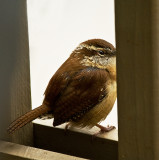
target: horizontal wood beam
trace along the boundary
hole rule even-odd
[[[0,159],[3,160],[28,160],[32,159],[37,160],[70,160],[85,160],[82,158],[80,158],[67,155],[62,154],[49,151],[44,150],[31,147],[29,147],[22,145],[12,143],[3,141],[0,141]]]
[[[116,160],[118,156],[118,133],[115,129],[108,133],[103,134],[97,137],[96,137],[92,135],[96,133],[100,130],[99,129],[95,127],[90,130],[82,129],[70,129],[66,131],[65,130],[65,124],[58,127],[52,127],[52,120],[42,120],[36,119],[33,124],[34,132],[34,141],[35,147],[49,150],[62,153],[76,156],[91,159],[99,159]]]

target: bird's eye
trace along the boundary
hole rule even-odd
[[[101,50],[97,52],[102,56],[104,56],[105,52],[104,54],[104,51]]]

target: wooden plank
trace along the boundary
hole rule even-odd
[[[37,160],[85,160],[82,158],[80,158],[67,155],[62,154],[49,151],[44,150],[31,147],[23,146],[25,145],[20,145],[8,142],[2,141],[0,141],[0,159],[3,160],[11,160],[9,159],[16,160],[28,160],[32,159]]]
[[[124,0],[116,0],[115,3],[116,34],[117,58],[117,69],[118,91],[118,111],[119,133],[119,160],[151,160],[149,159],[158,160],[159,158],[159,124],[158,126],[159,118],[159,58],[159,0],[152,0],[134,0],[130,1]]]
[[[0,57],[0,71],[1,75],[0,82],[0,114],[0,139],[7,140],[18,143],[31,145],[32,141],[32,124],[30,124],[12,136],[9,135],[5,132],[10,122],[27,111],[31,109],[30,83],[29,58],[28,34],[27,22],[26,0],[18,0],[14,1],[6,0],[1,0],[0,3],[0,50],[1,48]]]
[[[95,127],[89,131],[85,129],[80,130],[78,129],[70,129],[66,131],[65,130],[65,124],[55,128],[53,127],[52,126],[52,120],[38,120],[38,119],[34,121],[34,141],[35,147],[49,150],[62,153],[76,156],[91,159],[96,159],[101,160],[105,159],[110,160],[116,160],[118,156],[118,134],[117,130],[112,130],[111,132],[103,134],[98,137],[94,137],[92,136],[93,134],[98,132],[100,130],[99,129]]]

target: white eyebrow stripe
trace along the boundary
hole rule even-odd
[[[91,46],[86,44],[80,44],[76,49],[76,50],[80,50],[84,48],[85,48],[89,50],[96,50],[94,51],[104,50],[104,48],[96,47],[92,45]]]

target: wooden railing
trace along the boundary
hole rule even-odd
[[[55,128],[43,121],[36,120],[13,135],[7,135],[6,129],[11,121],[20,115],[31,109],[30,79],[28,38],[26,0],[20,0],[12,1],[6,0],[0,2],[0,69],[1,76],[0,83],[0,145],[0,159],[41,159],[43,154],[45,160],[60,156],[64,159],[79,159],[76,157],[81,157],[90,159],[125,160],[158,160],[159,158],[159,115],[159,66],[158,68],[159,60],[159,2],[156,0],[139,0],[127,1],[115,0],[116,34],[117,58],[118,102],[119,138],[117,129],[92,140],[92,134],[96,131],[96,127],[90,131],[82,130],[70,130],[66,132],[62,126]],[[73,155],[69,157],[60,153]],[[50,151],[54,151],[59,152],[58,154]],[[48,153],[48,157],[44,155]],[[34,147],[30,149],[30,146]]]

